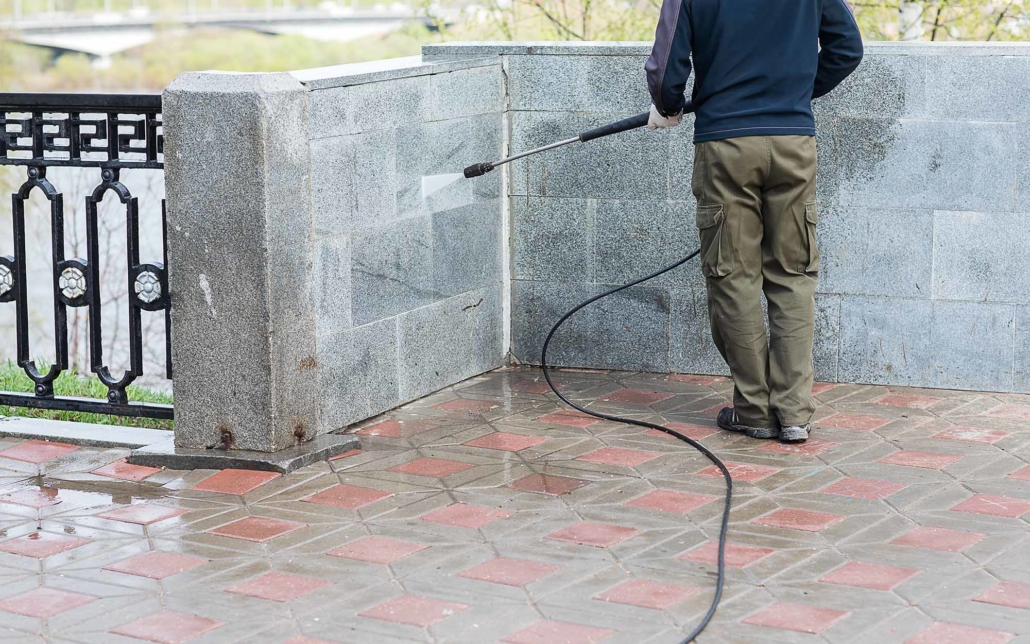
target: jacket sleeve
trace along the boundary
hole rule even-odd
[[[814,85],[813,98],[818,98],[830,92],[859,66],[863,55],[863,47],[861,34],[853,13],[844,0],[823,0],[823,4],[819,32],[819,40],[820,48],[816,78]]]
[[[691,0],[664,0],[656,30],[655,40],[652,52],[645,65],[648,84],[653,103],[660,114],[667,117],[679,112],[684,108],[686,100],[684,95],[686,84],[691,72],[690,54],[691,50],[691,36],[689,14]]]

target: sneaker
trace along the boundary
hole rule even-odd
[[[779,436],[781,442],[788,443],[797,443],[804,442],[808,439],[811,432],[811,426],[809,422],[801,426],[792,426],[782,427]]]
[[[743,425],[736,414],[734,408],[728,407],[720,410],[717,416],[717,425],[724,430],[743,433],[752,438],[768,439],[775,438],[781,434],[776,428],[759,428]]]

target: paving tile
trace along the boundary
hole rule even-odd
[[[950,509],[954,511],[1012,518],[1017,518],[1030,513],[1030,501],[1002,496],[979,494],[975,495]]]
[[[665,379],[671,381],[682,382],[704,386],[708,386],[725,380],[725,378],[717,376],[698,375],[688,374],[677,374],[674,373],[666,375]]]
[[[525,560],[502,558],[496,558],[464,571],[458,575],[461,577],[519,587],[526,585],[559,570],[560,566]]]
[[[595,522],[584,521],[557,531],[546,536],[547,539],[566,541],[578,544],[601,548],[607,548],[630,538],[639,533],[638,529]]]
[[[163,644],[181,644],[208,632],[221,627],[224,623],[202,617],[168,610],[164,610],[136,620],[110,630],[112,633]]]
[[[331,457],[327,460],[334,461],[343,459],[358,455],[364,452],[360,449],[353,449]]]
[[[861,562],[849,562],[819,579],[820,582],[887,591],[892,590],[905,581],[918,574],[920,570]]]
[[[158,468],[129,464],[124,458],[94,470],[90,473],[115,479],[133,481],[142,481],[149,477],[162,471],[161,468]]]
[[[468,609],[466,604],[442,601],[428,598],[406,595],[388,601],[358,614],[361,616],[386,621],[424,627],[433,625]]]
[[[509,517],[511,513],[502,509],[482,507],[456,503],[422,516],[420,520],[430,522],[459,527],[478,529],[497,521]]]
[[[823,383],[815,382],[813,384],[811,392],[813,397],[837,387],[837,383]]]
[[[333,584],[329,581],[279,572],[269,572],[239,584],[226,588],[226,592],[243,595],[280,602],[287,602]]]
[[[697,441],[722,432],[718,427],[676,422],[663,423],[664,425],[692,439]],[[650,429],[645,431],[645,435],[666,438],[676,438],[658,430]]]
[[[534,381],[523,380],[511,384],[509,387],[512,392],[532,394],[543,394],[548,393],[552,390],[546,380]],[[555,381],[554,385],[560,389],[568,383]]]
[[[297,522],[278,520],[252,516],[244,518],[226,525],[208,531],[212,534],[254,542],[264,542],[300,529],[306,527],[307,524]]]
[[[1008,581],[1001,581],[980,595],[974,598],[974,601],[1014,608],[1025,609],[1030,609],[1030,584]]]
[[[427,545],[380,537],[365,537],[329,551],[325,554],[366,562],[381,564],[391,564],[410,555],[428,549]]]
[[[719,499],[720,497],[712,495],[687,493],[664,490],[655,490],[625,503],[624,506],[652,509],[664,512],[680,514],[686,514],[702,506]]]
[[[320,492],[301,499],[304,502],[331,506],[353,510],[392,496],[394,494],[375,489],[342,484],[338,484]]]
[[[524,629],[518,631],[502,639],[502,641],[511,644],[598,644],[616,633],[613,630],[564,622],[552,621],[540,621]]]
[[[889,406],[920,409],[926,409],[944,399],[941,398],[916,394],[892,393],[870,401],[871,403]]]
[[[875,416],[852,414],[836,414],[818,421],[814,424],[825,426],[864,431],[872,431],[886,425],[891,420]]]
[[[845,516],[787,508],[783,508],[753,520],[755,524],[812,532],[819,532],[836,524],[845,519]]]
[[[972,427],[953,427],[953,428],[934,434],[933,438],[944,440],[949,440],[993,444],[1009,436],[1011,433],[1001,430],[995,430]]]
[[[735,462],[724,461],[724,465],[727,467],[734,482],[755,482],[768,477],[781,471],[779,468]],[[722,471],[717,466],[713,465],[697,472],[697,476],[724,479]]]
[[[80,449],[79,446],[56,442],[51,442],[35,440],[28,440],[19,444],[0,451],[0,457],[36,464],[44,463]]]
[[[661,453],[653,452],[609,447],[605,447],[585,455],[578,457],[578,460],[600,464],[627,467],[631,468],[661,456]]]
[[[40,559],[55,555],[91,543],[91,540],[46,532],[35,532],[5,541],[0,542],[0,551]]]
[[[62,502],[59,496],[59,490],[56,488],[47,488],[33,487],[20,490],[0,496],[0,503],[7,503],[37,509],[58,504]]]
[[[731,568],[743,569],[772,554],[775,550],[727,543],[725,549],[725,565]],[[680,555],[679,559],[716,566],[718,562],[718,543],[714,541],[708,541]]]
[[[668,392],[656,392],[628,389],[623,389],[602,397],[601,401],[621,403],[644,406],[649,406],[667,399],[675,397],[676,394]]]
[[[338,644],[335,642],[331,642],[327,640],[313,638],[305,636],[298,636],[285,642],[284,644]]]
[[[877,461],[879,463],[936,470],[940,470],[961,460],[963,456],[956,454],[950,454],[909,450],[903,450],[882,458]]]
[[[389,419],[364,428],[355,433],[361,435],[374,436],[388,438],[407,438],[434,429],[439,426],[436,423],[425,420],[397,420]]]
[[[826,441],[816,438],[810,438],[803,443],[783,443],[778,441],[772,442],[768,442],[764,445],[758,448],[761,451],[791,454],[796,454],[814,457],[838,447],[840,443]]]
[[[990,410],[987,415],[992,417],[1026,422],[1030,421],[1030,407],[1017,405],[1004,405]]]
[[[798,604],[780,602],[763,610],[741,621],[747,624],[812,634],[818,634],[832,626],[849,612]]]
[[[896,545],[914,547],[949,552],[960,552],[984,539],[987,535],[964,531],[932,527],[918,527],[896,538],[889,543]]]
[[[874,500],[882,500],[898,492],[906,487],[905,485],[886,481],[858,478],[845,478],[823,489],[821,493],[847,497]]]
[[[558,425],[579,428],[586,428],[601,422],[599,419],[580,412],[566,411],[561,411],[542,416],[536,419],[536,422],[552,425]]]
[[[104,567],[103,569],[123,573],[160,580],[179,573],[193,569],[208,563],[208,559],[188,555],[156,551],[150,551]]]
[[[543,474],[533,474],[508,484],[508,487],[530,492],[557,495],[565,494],[588,484],[587,481],[565,477]]]
[[[497,403],[488,401],[471,400],[463,399],[457,399],[448,402],[433,406],[433,408],[441,411],[466,412],[475,414],[484,412],[500,406]]]
[[[937,622],[906,641],[905,644],[1005,644],[1016,637],[1010,633],[942,622]]]
[[[424,457],[403,464],[388,468],[388,471],[434,478],[443,478],[476,467],[472,464],[444,459]]]
[[[237,495],[243,495],[259,487],[264,484],[281,477],[280,473],[237,469],[225,469],[207,478],[192,487],[195,490]]]
[[[1030,481],[1030,465],[1026,465],[1021,469],[1011,474],[1009,474],[1006,478],[1013,480]]]
[[[141,525],[148,525],[186,514],[189,510],[148,503],[137,503],[114,510],[96,515],[97,517],[116,521]]]
[[[615,587],[596,595],[594,599],[607,602],[623,604],[658,610],[666,610],[686,599],[701,592],[700,588],[693,588],[641,579],[632,579],[624,582]]]
[[[543,437],[531,436],[501,432],[495,432],[464,443],[464,445],[473,447],[503,451],[516,452],[545,443],[548,439]]]
[[[4,599],[0,603],[0,611],[44,619],[63,613],[96,601],[96,597],[77,593],[42,587]]]

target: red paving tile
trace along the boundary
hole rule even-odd
[[[1006,478],[1013,480],[1030,481],[1030,465],[1028,465],[1013,473],[1008,475]]]
[[[44,619],[63,613],[96,601],[97,597],[48,588],[37,588],[0,601],[0,611]]]
[[[314,504],[325,505],[354,510],[392,496],[394,494],[379,490],[343,484],[339,484],[300,500]]]
[[[209,533],[249,541],[264,542],[308,526],[304,523],[278,520],[259,517],[247,517],[245,518],[209,531]]]
[[[579,412],[561,411],[546,415],[537,418],[535,422],[553,425],[558,425],[579,428],[585,428],[600,422],[600,419]]]
[[[793,509],[783,508],[758,518],[751,522],[760,525],[813,532],[818,532],[833,526],[846,518],[845,516]]]
[[[974,496],[951,508],[952,511],[971,513],[1011,518],[1018,518],[1030,512],[1030,501],[1003,496],[976,494]]]
[[[994,430],[972,427],[955,427],[933,435],[933,438],[945,440],[950,440],[993,444],[1007,437],[1011,433],[1001,430]]]
[[[141,525],[148,525],[186,514],[189,510],[147,503],[134,504],[96,515],[97,517],[116,521]]]
[[[1021,421],[1030,421],[1030,407],[1015,405],[1003,405],[989,411],[987,415],[992,417],[1006,419]]]
[[[280,473],[237,469],[225,469],[205,479],[193,487],[194,490],[205,491],[236,495],[243,495],[281,476]]]
[[[940,470],[962,459],[961,455],[909,450],[903,450],[878,460],[879,463],[936,470]]]
[[[743,569],[772,554],[775,550],[727,543],[725,550],[725,563],[727,567]],[[679,556],[678,559],[713,565],[717,565],[718,557],[718,543],[713,541],[709,541]]]
[[[781,453],[805,455],[813,457],[838,447],[839,443],[826,441],[816,438],[810,438],[803,443],[792,444],[777,442],[770,442],[758,448],[760,450]]]
[[[499,407],[499,404],[495,402],[463,399],[457,399],[451,401],[433,406],[433,409],[454,412],[465,412],[473,414],[481,413]]]
[[[157,468],[130,464],[124,459],[114,462],[92,471],[90,473],[115,479],[133,481],[141,481],[161,471],[161,468]]]
[[[1030,609],[1030,584],[1008,581],[1001,581],[982,594],[974,598],[974,601],[1014,608],[1025,609]]]
[[[421,520],[429,522],[459,527],[478,529],[497,521],[509,517],[510,512],[496,508],[489,508],[456,503],[422,516]]]
[[[298,636],[285,642],[284,644],[338,644],[327,640],[318,639],[304,636]]]
[[[701,413],[714,417],[724,408],[728,406],[729,402],[723,402],[714,406],[704,409]]]
[[[427,545],[380,537],[367,537],[349,543],[327,552],[327,555],[340,557],[377,564],[390,564],[410,555],[428,549]]]
[[[501,432],[495,432],[470,441],[465,442],[464,445],[479,448],[515,452],[519,451],[545,443],[548,439],[543,437],[529,436],[517,434]]]
[[[346,452],[339,454],[328,459],[330,461],[334,461],[347,458],[358,455],[362,453],[362,449],[353,449]]]
[[[656,490],[622,504],[626,506],[651,509],[678,514],[686,514],[721,497],[710,495],[661,490]]]
[[[882,500],[904,489],[907,485],[885,481],[857,478],[845,478],[821,490],[821,493],[847,497],[871,500]]]
[[[222,626],[224,623],[202,617],[168,610],[164,610],[110,630],[112,633],[163,644],[181,644]]]
[[[579,457],[577,460],[600,464],[627,467],[631,468],[661,456],[661,453],[620,448],[606,447]]]
[[[819,634],[832,626],[839,620],[850,613],[843,611],[798,604],[786,603],[777,603],[743,620],[743,623],[759,626],[812,634]]]
[[[819,579],[820,582],[887,591],[893,589],[905,581],[918,574],[920,571],[913,569],[860,562],[849,562]]]
[[[0,457],[36,464],[52,460],[79,449],[79,446],[62,443],[33,440],[29,440],[1,451]]]
[[[106,566],[102,569],[112,571],[160,580],[173,575],[193,569],[208,563],[208,559],[187,555],[157,551],[152,551]]]
[[[91,543],[91,540],[44,532],[35,532],[5,541],[0,542],[0,551],[40,559],[55,555]]]
[[[689,374],[673,374],[666,375],[665,379],[671,381],[682,382],[704,386],[710,386],[718,382],[725,380],[725,378],[718,376],[697,375]]]
[[[875,416],[851,414],[836,414],[815,422],[816,426],[817,425],[864,431],[872,431],[888,424],[891,420]]]
[[[402,464],[387,469],[392,472],[415,475],[433,478],[443,478],[476,467],[472,464],[443,459],[424,457]]]
[[[557,571],[559,566],[530,561],[504,558],[496,558],[469,569],[459,574],[460,577],[513,586],[521,587]]]
[[[987,535],[970,532],[931,527],[918,527],[894,539],[890,543],[896,545],[922,548],[948,552],[960,552],[984,539]]]
[[[747,482],[752,483],[768,477],[781,471],[779,468],[735,462],[724,462],[732,477],[735,482]],[[723,479],[723,475],[721,470],[714,465],[697,472],[698,476]]]
[[[509,644],[597,644],[615,634],[613,630],[556,621],[540,621],[501,640]]]
[[[570,542],[578,544],[601,548],[607,548],[630,538],[638,534],[639,530],[628,527],[592,522],[580,522],[548,535],[544,538]]]
[[[611,402],[644,406],[649,406],[667,399],[675,397],[676,393],[664,392],[654,392],[639,390],[627,389],[623,389],[602,397],[600,400],[607,402]]]
[[[244,582],[225,589],[227,592],[280,602],[287,602],[333,584],[328,581],[278,572],[269,572]]]
[[[871,401],[873,404],[877,404],[895,407],[899,407],[921,409],[926,409],[944,399],[941,398],[923,395],[911,394],[893,393],[881,397]]]
[[[438,427],[436,423],[426,420],[404,420],[400,421],[391,419],[383,421],[362,429],[356,433],[360,435],[375,436],[387,438],[405,438],[413,436]]]
[[[906,641],[905,644],[1005,644],[1016,636],[1010,633],[941,622],[937,622]]]
[[[675,422],[671,422],[664,425],[694,440],[700,440],[722,432],[717,427]],[[673,440],[678,440],[663,431],[652,429],[645,431],[645,435],[665,438],[669,438]]]
[[[686,599],[702,591],[698,588],[693,588],[641,579],[630,579],[615,587],[596,595],[594,599],[607,602],[623,604],[658,610],[665,610]]]
[[[838,383],[819,383],[817,382],[813,384],[811,391],[811,395],[816,396],[830,390],[838,386]]]
[[[62,501],[59,497],[59,490],[56,488],[46,488],[34,487],[20,490],[1,496],[0,497],[0,503],[6,503],[38,509],[49,506],[61,503]]]
[[[406,595],[388,601],[358,614],[361,616],[385,621],[425,627],[435,624],[454,615],[464,611],[469,607],[465,604],[441,601],[428,598]]]
[[[559,495],[565,494],[589,483],[583,480],[543,474],[533,474],[513,482],[506,487],[532,492]]]

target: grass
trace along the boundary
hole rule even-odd
[[[0,415],[114,425],[172,430],[174,421],[129,417],[4,406],[0,406]],[[60,375],[54,384],[55,395],[94,398],[106,400],[108,390],[97,378],[84,376],[72,371],[66,371]],[[12,362],[0,363],[0,391],[32,393],[34,384],[27,376],[22,369]],[[142,387],[128,386],[127,393],[131,401],[171,404],[173,400],[172,395]]]

